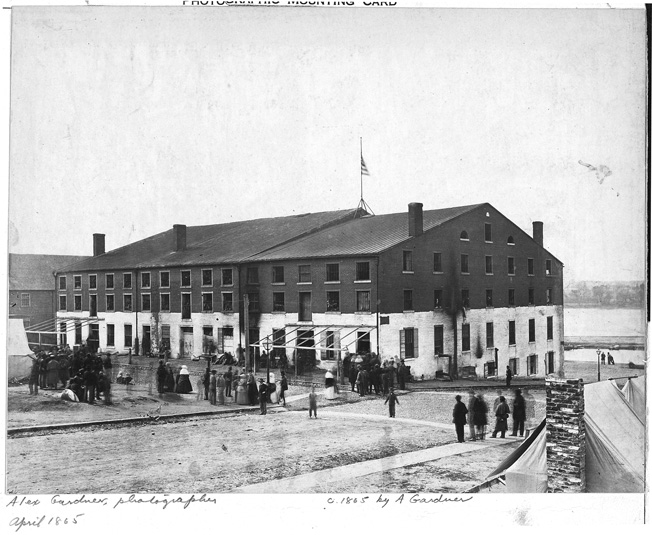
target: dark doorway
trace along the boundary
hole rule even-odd
[[[370,332],[362,332],[358,331],[356,335],[357,339],[357,354],[371,353]]]

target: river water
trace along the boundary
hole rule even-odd
[[[564,330],[565,336],[645,336],[647,327],[645,309],[598,308],[564,307]],[[638,364],[643,364],[646,353],[642,350],[609,350],[617,364],[627,364],[631,362]],[[575,349],[573,350],[565,350],[565,360],[574,361],[596,361],[596,349]]]

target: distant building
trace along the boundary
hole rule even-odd
[[[57,308],[57,296],[55,282],[55,272],[63,269],[68,265],[89,258],[85,256],[22,254],[8,254],[9,267],[8,296],[8,304],[9,318],[16,319],[22,319],[26,329],[31,328],[42,331],[54,331]],[[38,336],[30,336],[31,343],[37,341]]]
[[[432,377],[445,371],[453,376],[469,370],[486,375],[503,374],[508,362],[516,374],[540,376],[563,371],[563,264],[543,247],[543,223],[534,221],[533,239],[489,204],[423,211],[420,203],[410,203],[408,212],[375,216],[348,210],[193,227],[179,226],[133,244],[83,260],[57,273],[59,330],[76,333],[72,344],[94,338],[102,348],[125,350],[144,340],[170,348],[173,357],[183,358],[215,348],[219,352],[234,352],[238,344],[251,343],[259,352],[272,339],[277,352],[299,353],[321,366],[330,365],[346,347],[352,353],[379,352],[382,358],[403,357],[415,376]],[[244,301],[248,301],[248,318],[244,313]]]

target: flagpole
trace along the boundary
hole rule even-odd
[[[360,172],[360,179],[361,197],[361,201],[363,198],[363,176],[362,167],[361,165]],[[360,137],[360,144],[361,158],[361,162],[362,160],[362,137]]]

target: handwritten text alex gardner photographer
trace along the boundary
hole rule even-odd
[[[186,510],[193,504],[217,505],[219,498],[208,494],[184,496],[156,495],[101,496],[88,496],[58,495],[52,496],[45,501],[35,498],[15,496],[8,501],[5,507],[13,509],[17,515],[8,520],[10,529],[15,532],[32,528],[59,527],[70,527],[91,522],[93,510],[106,507],[113,509],[154,506],[163,510],[170,508],[176,510]],[[329,506],[367,506],[384,508],[388,505],[392,506],[407,505],[418,505],[427,506],[447,503],[454,504],[465,503],[473,499],[472,495],[467,497],[436,495],[421,495],[417,493],[386,496],[382,494],[375,495],[338,496],[314,497],[318,500],[324,499]],[[52,514],[52,507],[61,508],[61,514]],[[43,507],[47,507],[47,514],[43,514]]]

